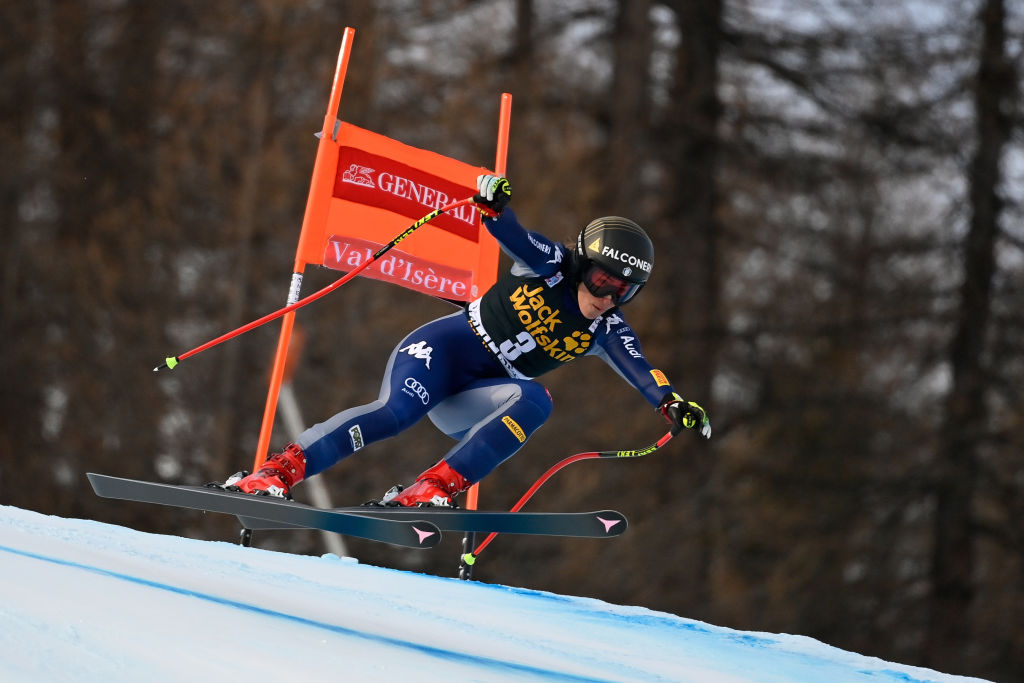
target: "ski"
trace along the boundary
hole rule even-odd
[[[324,510],[286,499],[233,492],[214,487],[179,485],[142,481],[92,473],[86,474],[96,494],[101,497],[137,501],[228,514],[253,520],[254,527],[246,525],[249,529],[276,528],[280,526],[320,529],[400,546],[423,549],[435,546],[441,539],[440,528],[421,516],[385,517],[356,514],[343,510]]]
[[[334,508],[334,512],[392,520],[408,520],[419,519],[431,522],[443,531],[562,536],[592,538],[605,538],[619,535],[627,529],[627,520],[620,512],[609,510],[581,512],[516,512],[455,509],[438,507],[412,508],[361,506]],[[255,530],[288,528],[289,525],[276,524],[270,520],[251,519],[246,516],[239,516],[244,526]]]

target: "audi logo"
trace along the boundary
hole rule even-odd
[[[414,394],[419,397],[423,404],[426,405],[430,402],[430,397],[429,393],[419,381],[410,377],[405,379],[404,385]]]

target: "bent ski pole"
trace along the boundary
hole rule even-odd
[[[538,479],[516,504],[511,508],[511,512],[518,512],[549,479],[556,473],[568,465],[583,460],[601,458],[633,458],[645,456],[654,452],[671,440],[677,431],[670,430],[656,442],[642,449],[636,450],[591,452],[580,453],[564,459],[553,466]],[[471,552],[464,553],[462,560],[464,564],[471,566],[475,563],[476,559],[498,534],[498,532],[492,532]]]
[[[314,293],[287,306],[222,335],[180,355],[167,357],[162,364],[154,368],[154,373],[164,368],[173,369],[183,360],[274,320],[290,312],[298,309],[322,297],[340,287],[376,261],[399,243],[407,238],[418,228],[444,213],[460,206],[474,202],[475,198],[466,198],[446,205],[435,210],[418,220],[388,243],[383,246],[368,259],[333,283]]]

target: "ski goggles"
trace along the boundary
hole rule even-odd
[[[581,280],[591,294],[599,298],[610,295],[613,303],[617,305],[625,303],[632,298],[642,286],[642,284],[630,282],[617,277],[600,268],[597,264],[591,263],[585,269]]]

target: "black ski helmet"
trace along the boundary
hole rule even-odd
[[[654,254],[653,244],[644,230],[635,222],[626,218],[615,216],[606,216],[591,221],[579,234],[577,240],[577,256],[581,262],[578,272],[581,276],[592,264],[611,275],[640,286],[621,302],[623,303],[631,297],[647,282],[653,268]]]

